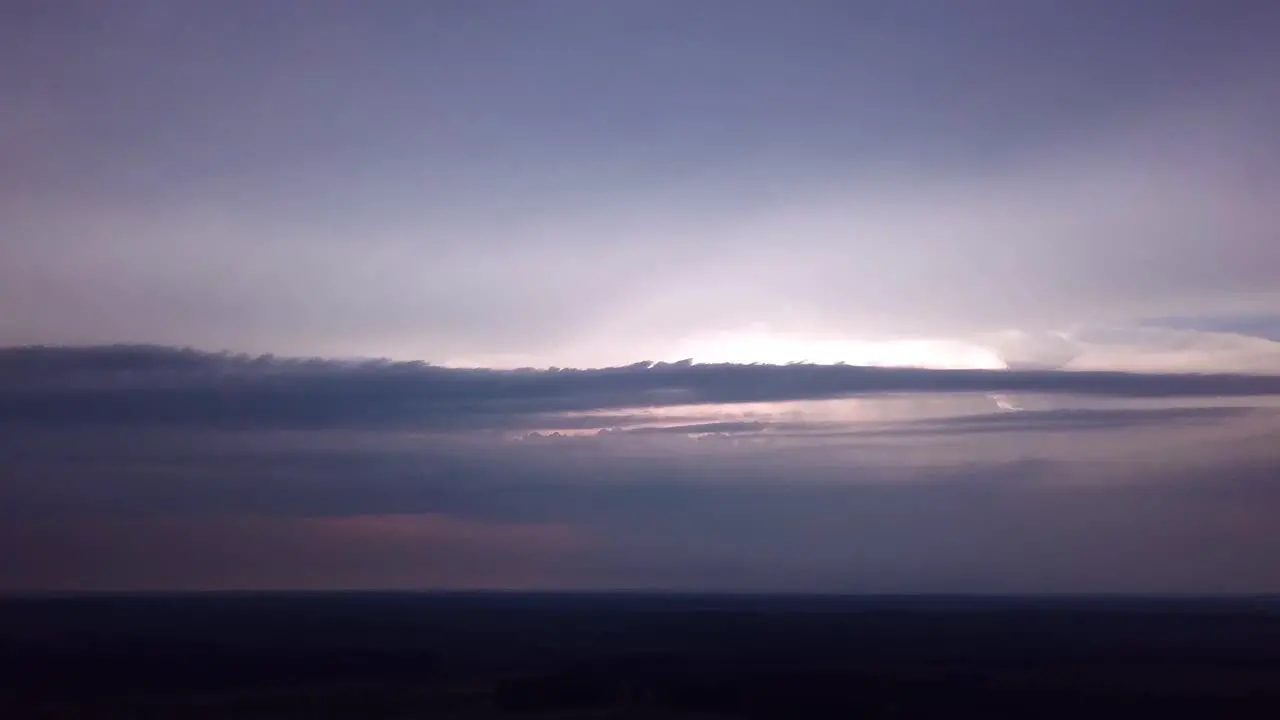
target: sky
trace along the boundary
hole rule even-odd
[[[12,0],[0,4],[0,534],[0,590],[383,588],[634,589],[838,592],[1278,592],[1280,407],[1280,57],[1280,5],[1246,0],[799,0],[493,1]]]

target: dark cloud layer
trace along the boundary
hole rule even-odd
[[[1207,397],[1273,391],[1277,378],[1061,372],[950,372],[814,366],[647,364],[596,370],[458,370],[417,364],[243,357],[162,347],[28,348],[0,352],[0,547],[0,588],[10,590],[288,588],[616,588],[872,592],[1275,592],[1274,560],[1280,541],[1271,519],[1280,508],[1275,439],[1280,423],[1269,397]],[[532,437],[489,429],[563,427],[563,435]],[[1005,402],[1003,411],[980,391],[1035,390]],[[797,402],[738,402],[799,397]]]
[[[194,442],[182,455],[142,444],[112,443],[74,459],[48,444],[43,460],[31,454],[5,476],[0,540],[15,550],[0,557],[0,586],[12,589],[447,587],[637,588],[871,592],[1250,592],[1275,590],[1273,559],[1280,540],[1270,520],[1280,502],[1272,465],[1238,462],[1220,445],[1195,468],[1144,467],[1132,456],[1101,463],[1073,460],[1077,446],[1054,450],[1031,433],[1018,436],[1025,452],[1045,456],[1008,462],[971,461],[924,467],[860,460],[858,454],[812,451],[788,455],[723,452],[699,458],[661,451],[635,457],[596,453],[548,452],[528,444],[436,445],[392,453],[374,445],[361,450],[333,450],[321,432],[308,452],[283,447],[233,453],[213,442]],[[83,431],[61,429],[64,447]]]
[[[937,370],[821,365],[697,365],[690,363],[643,363],[606,369],[498,370],[445,368],[418,363],[253,357],[144,346],[75,348],[16,348],[0,352],[0,421],[8,424],[294,428],[415,426],[461,429],[519,427],[542,414],[639,407],[779,401],[893,393],[1023,392],[1077,394],[1139,398],[1280,395],[1280,376],[1141,374],[1102,372]]]

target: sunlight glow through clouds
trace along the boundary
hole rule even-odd
[[[806,362],[818,364],[845,364],[862,366],[913,367],[939,369],[1003,369],[1007,366],[993,350],[957,341],[910,339],[867,341],[818,337],[796,333],[773,332],[761,325],[744,331],[719,333],[682,342],[676,354],[700,363],[752,363],[783,364],[793,362]]]
[[[532,368],[567,367],[616,367],[640,361],[675,362],[690,360],[695,363],[767,364],[776,365],[792,363],[963,370],[998,370],[1007,368],[997,347],[954,340],[912,338],[857,340],[810,332],[773,330],[765,323],[757,323],[737,331],[722,331],[687,337],[655,352],[641,348],[615,347],[572,348],[550,355],[522,354],[486,354],[452,357],[439,364],[447,367]],[[422,360],[423,353],[406,351],[381,354],[396,360]]]

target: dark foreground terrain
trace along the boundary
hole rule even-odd
[[[1072,718],[1280,717],[1280,600],[849,598],[720,596],[449,594],[208,594],[0,599],[0,717],[254,718],[259,717],[447,718],[710,718],[1003,717]]]

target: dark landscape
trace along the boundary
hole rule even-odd
[[[1023,717],[1275,717],[1280,707],[1280,599],[864,597],[617,594],[397,593],[213,594],[14,597],[0,603],[4,659],[4,717],[249,718],[253,717],[474,718],[517,716],[558,718]]]

